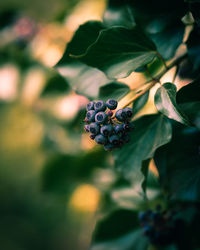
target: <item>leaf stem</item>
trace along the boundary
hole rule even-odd
[[[162,62],[165,68],[168,69],[168,67],[165,60],[164,59],[158,51],[157,53],[156,53],[158,57]]]
[[[182,61],[183,60],[187,57],[187,53],[184,54],[177,58],[169,64],[167,68],[166,68],[159,74],[155,77],[150,77],[152,78],[143,83],[143,85],[149,83],[150,83],[146,88],[136,93],[136,95],[132,97],[129,101],[122,106],[122,109],[126,107],[136,100],[137,99],[144,94],[153,87],[156,83],[160,83],[160,80],[164,74],[168,72],[169,70],[175,66],[178,66]]]

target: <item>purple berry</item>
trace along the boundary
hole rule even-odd
[[[94,122],[95,120],[96,111],[92,110],[91,110],[87,112],[86,115],[86,120],[89,122]]]
[[[134,129],[134,127],[133,123],[125,123],[127,124],[123,124],[123,127],[124,131],[128,132]]]
[[[94,110],[94,107],[95,103],[96,102],[92,101],[88,103],[86,107],[86,109],[87,111]]]
[[[123,109],[125,112],[128,118],[131,118],[133,114],[133,112],[132,108],[128,107],[127,107]]]
[[[113,144],[109,143],[105,145],[104,146],[104,150],[108,151],[112,151],[115,147]]]
[[[88,124],[84,126],[85,131],[88,132],[89,132],[89,130],[90,126]]]
[[[95,135],[93,134],[91,134],[90,137],[93,141],[95,139]]]
[[[120,140],[120,139],[117,135],[113,135],[109,137],[109,141],[111,144],[118,145]]]
[[[95,120],[97,123],[102,124],[108,121],[108,115],[103,112],[98,112],[95,116]]]
[[[99,101],[94,104],[94,109],[97,111],[105,111],[106,109],[106,105],[104,101]]]
[[[123,132],[123,128],[124,130],[123,125],[124,124],[117,124],[114,128],[115,133],[117,134]]]
[[[100,134],[95,137],[95,141],[99,144],[105,145],[107,143],[107,139],[104,135]]]
[[[103,136],[108,136],[112,134],[113,130],[113,129],[112,125],[108,124],[110,125],[106,125],[102,126],[100,130],[101,134],[105,135]]]
[[[116,111],[115,116],[116,117],[118,121],[122,122],[126,120],[127,116],[125,111],[122,109],[120,109]]]
[[[107,113],[108,116],[111,117],[113,116],[113,113],[110,109]]]
[[[98,123],[94,122],[89,125],[89,129],[90,133],[95,135],[99,134],[100,130],[100,125]]]
[[[109,109],[113,110],[117,108],[118,102],[117,101],[113,99],[108,99],[110,100],[107,100],[106,104]]]

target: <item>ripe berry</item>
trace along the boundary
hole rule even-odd
[[[124,131],[128,132],[129,131],[133,130],[134,128],[134,127],[133,123],[125,123],[127,124],[123,124],[123,127]]]
[[[115,133],[117,134],[123,132],[123,124],[117,124],[114,128]]]
[[[113,116],[113,113],[110,109],[107,113],[108,116],[111,117]]]
[[[94,122],[95,120],[96,111],[92,110],[91,110],[87,112],[86,115],[86,120],[89,122]]]
[[[92,101],[88,103],[86,107],[86,109],[87,111],[92,110],[94,110],[94,106],[95,102],[93,101]]]
[[[90,126],[88,124],[84,126],[85,131],[88,132],[89,132],[89,130]]]
[[[120,140],[120,139],[117,135],[113,135],[109,137],[109,141],[111,144],[118,145]]]
[[[107,151],[112,151],[113,150],[115,146],[113,144],[109,143],[105,145],[104,144],[104,149]]]
[[[100,129],[100,125],[98,123],[94,122],[89,125],[89,130],[92,134],[96,135],[99,134]]]
[[[132,108],[128,107],[127,107],[123,109],[125,111],[128,118],[131,118],[133,114],[133,112]]]
[[[116,111],[115,116],[117,119],[117,120],[122,122],[126,120],[127,116],[125,111],[122,109],[120,109]]]
[[[107,100],[106,104],[109,109],[113,110],[117,108],[118,102],[117,101],[113,99],[108,99],[110,100]]]
[[[105,111],[106,109],[106,105],[104,101],[99,101],[94,104],[94,109],[97,111]]]
[[[107,139],[104,135],[100,134],[95,137],[95,141],[99,144],[103,144],[103,145],[107,143]]]
[[[108,115],[103,112],[98,112],[95,116],[95,121],[100,124],[102,124],[106,122],[107,122],[108,118]]]
[[[95,135],[93,134],[91,134],[90,137],[93,141],[95,139]]]
[[[113,129],[112,125],[109,124],[107,125],[102,126],[100,130],[101,134],[103,134],[105,136],[111,135],[113,130]]]

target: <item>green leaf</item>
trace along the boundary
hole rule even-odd
[[[198,69],[200,66],[200,34],[200,29],[199,27],[195,27],[192,32],[191,32],[187,42],[186,43],[188,51],[188,54],[191,60],[191,62],[194,66],[194,70]]]
[[[154,42],[155,43],[159,53],[161,54],[163,58],[167,60],[171,58],[175,55],[176,50],[181,43],[182,43],[185,27],[183,23],[179,20],[176,21],[178,22],[172,22],[160,32],[151,34],[150,35],[151,38]]]
[[[61,60],[57,63],[56,68],[61,75],[65,78],[72,88],[75,91],[79,94],[84,95],[90,98],[96,98],[98,95],[98,91],[99,87],[110,81],[106,77],[102,72],[98,70],[88,66],[76,59],[70,57],[69,55],[72,54],[77,55],[85,53],[87,49],[97,38],[101,29],[103,29],[102,23],[95,21],[90,21],[80,26],[78,30],[76,31],[74,36],[71,41],[68,45]]]
[[[114,240],[98,243],[93,245],[90,250],[131,250],[135,249],[140,250],[147,250],[149,245],[147,240],[148,239],[143,236],[142,230],[139,230],[132,232],[122,237],[118,238]]]
[[[177,93],[177,103],[184,103],[191,102],[200,101],[200,79],[197,80],[193,82],[188,84],[180,89]]]
[[[125,84],[118,82],[112,82],[102,86],[99,90],[99,98],[103,99],[101,100],[106,100],[110,98],[114,99],[119,100],[129,92],[130,90],[129,86]]]
[[[110,1],[106,10],[103,17],[104,24],[107,26],[123,26],[129,28],[133,28],[135,25],[135,23],[132,11],[129,5],[124,3],[119,5],[119,2],[117,1]]]
[[[138,99],[137,98],[133,104],[133,115],[137,114],[144,106],[147,102],[149,97],[149,91],[147,91],[144,95],[140,96]]]
[[[51,77],[50,78],[47,82],[41,94],[43,96],[50,95],[65,94],[69,91],[70,87],[69,85],[63,77],[57,73],[58,74],[55,74]]]
[[[113,152],[115,163],[116,168],[124,174],[127,179],[134,181],[143,181],[143,175],[141,171],[142,162],[153,157],[155,150],[161,146],[169,142],[171,138],[171,126],[168,120],[164,116],[157,114],[155,115],[150,115],[144,116],[140,118],[134,122],[135,126],[135,130],[131,134],[131,141],[120,149]]]
[[[143,191],[145,196],[146,196],[147,180],[148,176],[149,164],[151,160],[152,159],[148,159],[142,162],[142,164],[141,171],[144,176],[144,179],[141,185]]]
[[[173,129],[174,131],[172,141],[168,144],[164,146],[157,150],[154,159],[159,173],[161,185],[168,191],[172,199],[178,200],[189,201],[200,201],[200,195],[199,191],[200,187],[200,152],[199,154],[200,131],[194,128],[184,128],[180,125]]]
[[[90,66],[95,67],[101,70],[110,78],[122,78],[127,76],[133,71],[139,67],[143,66],[151,62],[156,55],[156,48],[154,44],[141,30],[136,27],[130,30],[123,27],[113,27],[101,31],[97,40],[88,49],[85,55],[84,55],[79,59]]]
[[[182,109],[187,116],[189,118],[193,125],[200,129],[200,101],[196,102],[192,102],[180,104],[181,109]]]
[[[158,89],[155,95],[154,99],[156,107],[158,110],[158,111],[162,113],[166,116],[171,119],[173,119],[183,124],[188,125],[189,125],[189,122],[187,118],[181,111],[179,107],[177,106],[176,101],[176,87],[174,84],[170,83],[165,83]]]

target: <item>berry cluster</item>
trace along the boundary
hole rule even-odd
[[[133,125],[130,121],[131,117],[132,117],[133,113],[132,109],[128,107],[116,111],[115,115],[114,117],[113,112],[117,107],[118,103],[115,99],[110,99],[105,102],[103,101],[98,101],[96,102],[92,101],[88,103],[86,108],[87,110],[85,121],[87,123],[85,126],[85,131],[91,133],[90,138],[96,141],[96,143],[104,145],[104,149],[107,151],[110,151],[116,148],[119,148],[130,140],[129,132],[133,129]]]
[[[144,235],[148,238],[151,243],[152,244],[156,245],[165,246],[176,242],[179,233],[183,225],[183,221],[181,219],[177,218],[177,213],[173,211],[174,212],[166,211],[161,211],[161,207],[157,207],[156,211],[148,210],[144,212],[140,212],[139,214],[139,218],[142,228],[143,226],[143,231]]]

